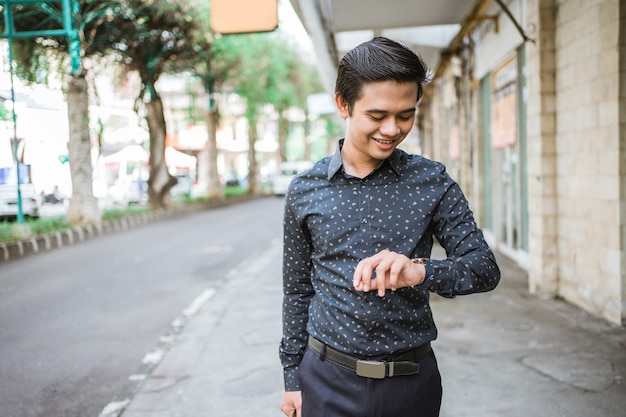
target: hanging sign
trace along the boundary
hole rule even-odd
[[[211,0],[211,28],[216,32],[223,34],[251,33],[256,32],[270,32],[274,30],[278,27],[278,0]]]

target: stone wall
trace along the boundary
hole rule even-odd
[[[615,322],[621,322],[621,266],[622,262],[621,229],[623,222],[620,218],[621,202],[620,189],[623,181],[620,176],[619,63],[619,0],[581,1],[558,1],[555,15],[557,114],[556,138],[557,168],[556,196],[557,200],[559,271],[559,294],[569,301]]]
[[[524,10],[524,15],[517,18],[534,42],[526,42],[526,146],[529,247],[525,266],[528,270],[530,291],[539,296],[560,297],[581,308],[615,323],[626,323],[626,0],[523,0],[513,2],[514,10]],[[433,99],[421,108],[426,148],[430,157],[447,162],[449,151],[450,108],[456,108],[446,99],[455,79],[449,73],[435,81]],[[473,36],[484,36],[479,78],[490,70],[483,61],[488,51],[493,62],[510,54],[521,42],[519,38],[504,45],[491,39],[505,35],[483,26]],[[472,140],[470,127],[483,116],[470,111],[463,111],[463,103],[476,103],[478,96],[478,80],[474,80],[473,101],[458,101],[456,116],[474,119],[455,122],[463,128],[459,140],[472,144],[473,152],[479,152],[481,144]],[[465,187],[477,204],[480,200],[475,182],[479,182],[483,161],[466,159],[455,171],[462,181],[471,178],[473,184]],[[495,51],[487,46],[501,44],[501,50]],[[461,80],[468,74],[463,68]]]

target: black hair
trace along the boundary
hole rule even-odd
[[[345,54],[339,63],[338,74],[335,87],[335,91],[347,105],[350,115],[355,102],[359,99],[364,83],[383,81],[414,82],[418,85],[417,103],[423,94],[423,84],[428,83],[428,69],[421,57],[404,45],[384,37],[376,37],[357,46]]]

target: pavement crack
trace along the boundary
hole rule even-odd
[[[576,352],[567,354],[550,354],[529,356],[522,358],[521,363],[525,366],[542,375],[560,383],[566,384],[574,388],[581,390],[585,392],[596,393],[608,390],[612,386],[616,383],[616,377],[615,366],[609,361],[586,352]]]

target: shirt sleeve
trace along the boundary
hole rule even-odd
[[[298,368],[303,356],[308,340],[307,326],[308,322],[308,309],[314,290],[311,281],[311,239],[303,219],[298,217],[291,202],[294,197],[287,193],[284,213],[283,232],[283,334],[279,351],[284,373],[284,385],[286,391],[296,391],[301,389],[297,374]]]
[[[493,253],[486,242],[482,232],[477,226],[467,201],[460,188],[444,171],[443,176],[443,194],[435,210],[433,219],[434,235],[447,253],[447,258],[443,260],[430,260],[427,276],[421,286],[448,298],[452,298],[458,295],[490,291],[496,287],[500,279],[500,272]]]

